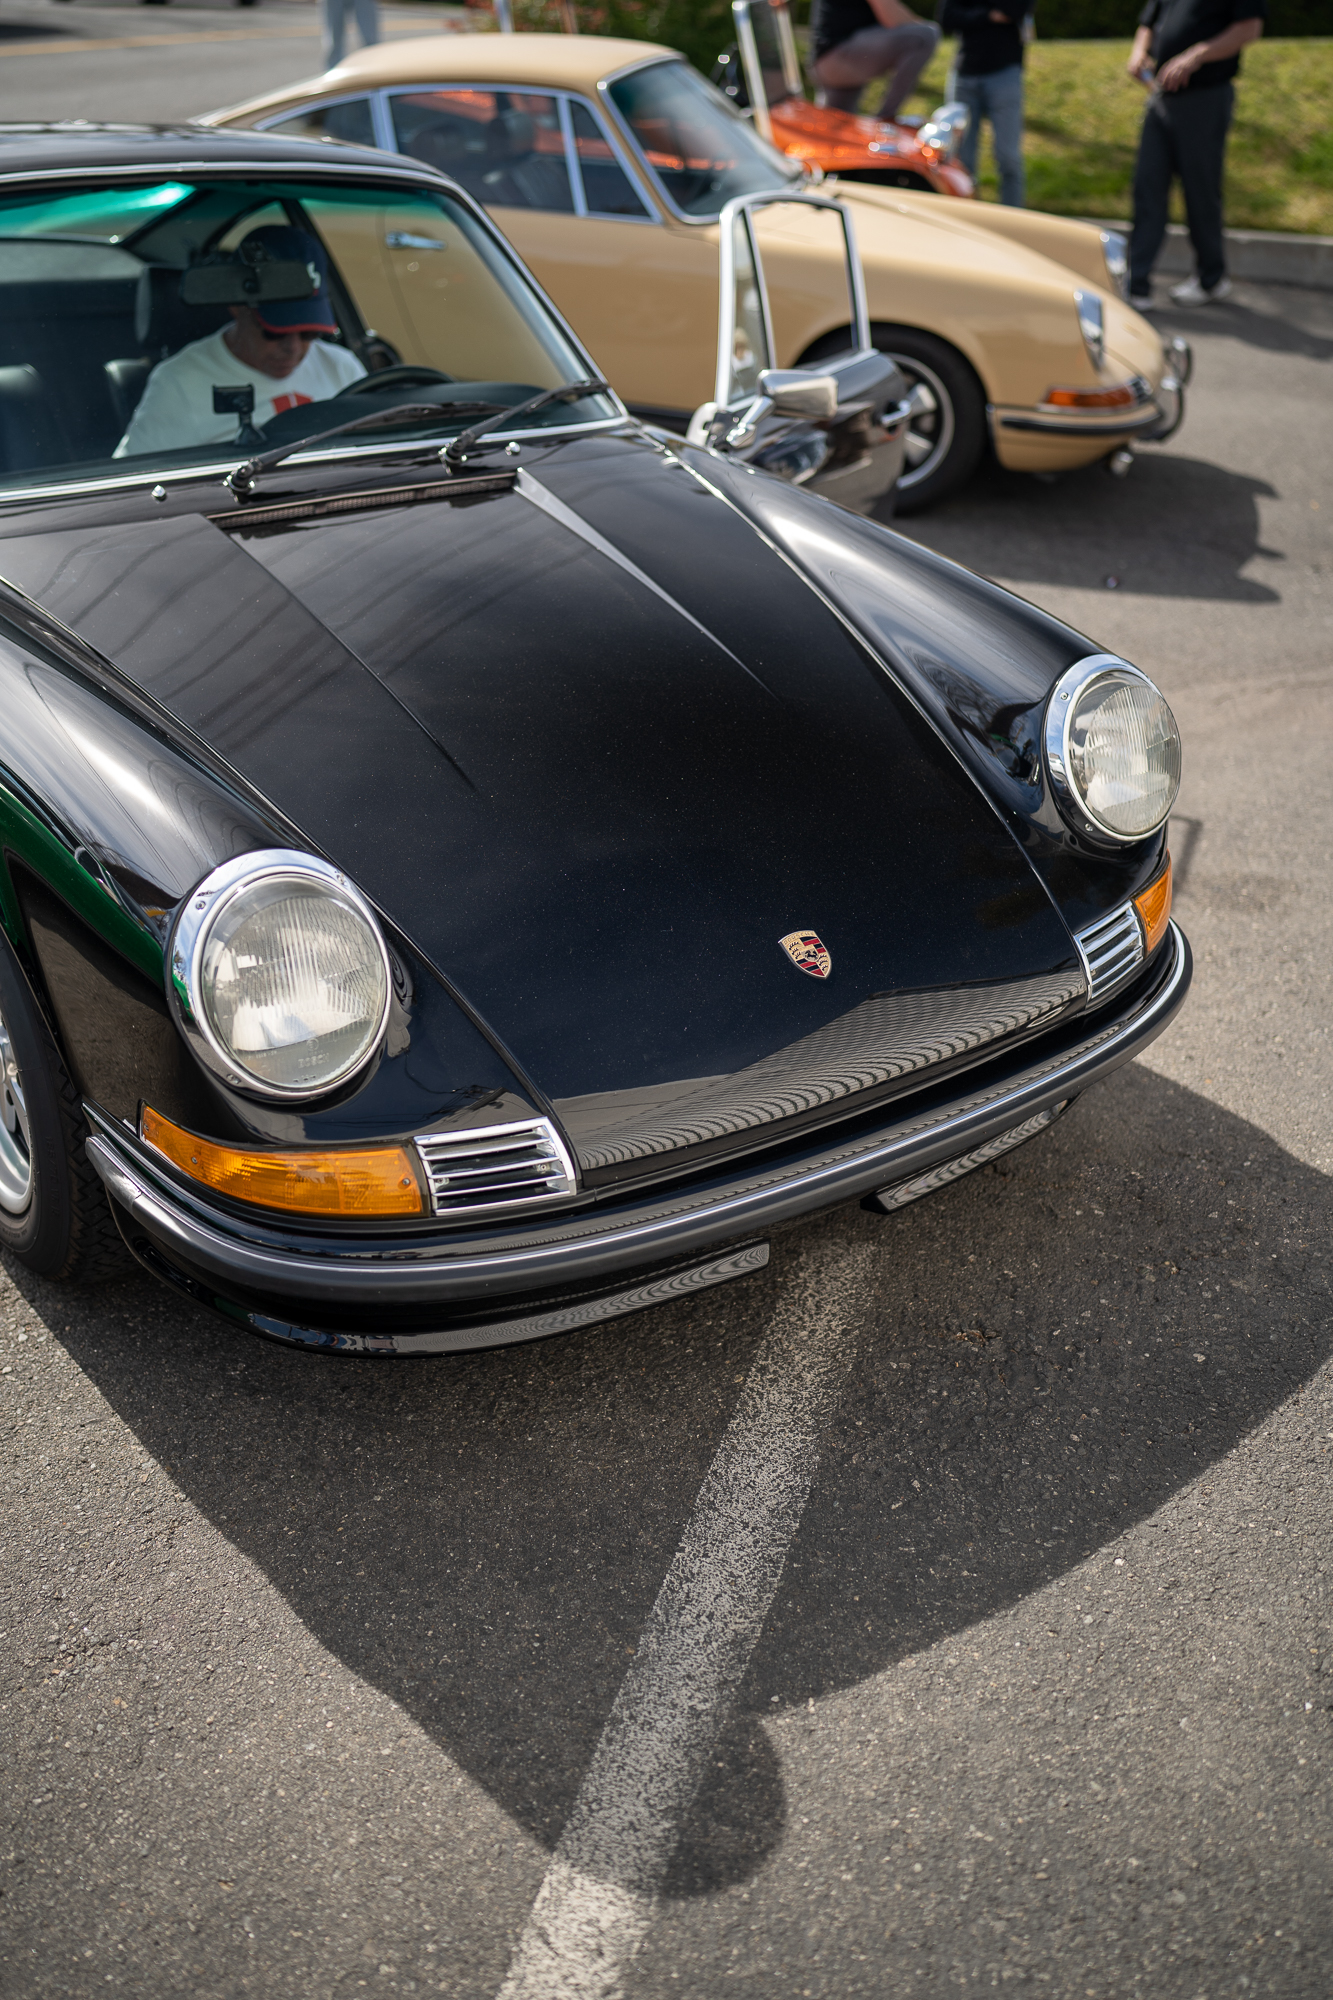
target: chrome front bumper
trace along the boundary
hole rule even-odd
[[[1109,449],[1126,439],[1160,442],[1174,434],[1183,420],[1185,409],[1185,389],[1192,375],[1193,357],[1188,342],[1178,335],[1166,343],[1166,369],[1155,391],[1122,412],[1111,411],[1104,415],[1067,416],[1049,408],[1004,410],[988,404],[988,415],[993,429],[1076,438],[1105,438]]]
[[[628,1311],[759,1266],[754,1234],[813,1211],[858,1199],[968,1155],[1071,1097],[1138,1054],[1168,1025],[1184,999],[1192,975],[1188,944],[1173,923],[1167,941],[1140,979],[1098,1014],[966,1074],[812,1138],[747,1169],[743,1160],[712,1176],[499,1230],[371,1239],[297,1232],[273,1219],[224,1214],[160,1166],[128,1131],[89,1106],[88,1157],[104,1182],[126,1242],[142,1263],[189,1296],[266,1335],[319,1347],[395,1353],[462,1350],[527,1339]],[[734,1269],[716,1255],[722,1245],[744,1261]]]

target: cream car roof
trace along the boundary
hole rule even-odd
[[[623,39],[542,34],[442,34],[382,44],[355,52],[336,68],[296,90],[317,85],[322,96],[338,86],[363,88],[419,82],[456,81],[592,90],[601,79],[631,65],[677,53],[660,45]]]

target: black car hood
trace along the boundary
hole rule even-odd
[[[645,444],[611,439],[528,454],[518,488],[481,497],[227,530],[198,512],[13,534],[0,541],[0,573],[81,636],[215,750],[366,891],[425,952],[566,1119],[589,1165],[652,1154],[793,1114],[963,1053],[1078,1002],[1084,980],[1070,936],[994,808],[915,708],[783,558],[719,498]],[[826,980],[799,971],[779,941],[808,930],[832,955]]]

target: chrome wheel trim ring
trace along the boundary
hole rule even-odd
[[[33,1179],[30,1124],[21,1072],[4,1015],[0,1011],[0,1211],[17,1217],[25,1212],[31,1202]]]
[[[882,350],[897,366],[907,380],[911,404],[904,467],[898,482],[898,491],[909,492],[935,473],[946,457],[954,440],[956,426],[952,398],[942,380],[927,364],[916,357],[886,349]]]

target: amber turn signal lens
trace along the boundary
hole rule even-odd
[[[245,1202],[293,1213],[309,1215],[379,1216],[416,1215],[423,1212],[422,1192],[408,1152],[402,1146],[342,1151],[250,1151],[222,1145],[190,1133],[144,1105],[141,1122],[141,1136],[188,1176],[213,1190]]]
[[[1138,400],[1133,389],[1126,383],[1104,390],[1087,390],[1072,388],[1053,388],[1048,390],[1045,402],[1048,407],[1091,409],[1110,409],[1131,406]]]
[[[1147,889],[1134,899],[1134,905],[1143,927],[1145,938],[1145,951],[1150,954],[1165,932],[1170,916],[1172,901],[1172,874],[1171,859],[1168,853],[1164,870]]]

